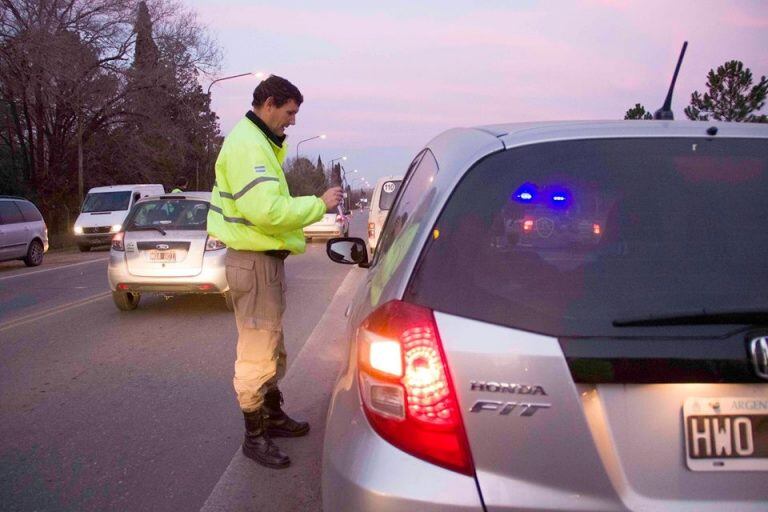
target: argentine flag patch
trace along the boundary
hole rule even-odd
[[[257,173],[265,173],[266,171],[266,169],[264,165],[258,165],[254,167],[254,171]]]

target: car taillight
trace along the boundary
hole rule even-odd
[[[113,236],[111,244],[111,249],[118,251],[124,251],[124,238],[125,232],[118,232]]]
[[[474,475],[474,468],[455,390],[451,381],[432,310],[400,301],[391,301],[380,307],[365,320],[358,331],[357,340],[360,390],[365,413],[374,430],[383,438],[401,450],[440,466],[468,475]]]
[[[600,235],[601,233],[601,228],[600,224],[596,223],[594,223],[592,227],[593,234],[596,235]]]
[[[226,245],[222,242],[214,237],[208,235],[206,242],[205,251],[212,251],[224,249],[226,248]]]
[[[369,238],[373,238],[375,235],[375,224],[373,223],[368,223],[368,234]]]

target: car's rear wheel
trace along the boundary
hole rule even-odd
[[[225,301],[226,308],[230,311],[234,311],[234,303],[231,292],[229,291],[228,291],[223,294]]]
[[[91,246],[88,244],[78,244],[78,248],[80,252],[88,252],[91,250]]]
[[[44,248],[42,242],[36,239],[30,243],[30,244],[26,255],[23,260],[26,266],[38,266],[43,263]]]
[[[114,291],[112,294],[113,300],[117,308],[122,311],[128,311],[136,309],[138,306],[140,298],[140,294],[133,292],[128,292]]]

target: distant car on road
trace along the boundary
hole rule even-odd
[[[303,232],[306,239],[310,240],[320,238],[346,237],[349,232],[349,220],[346,215],[343,217],[336,213],[326,213],[320,220],[303,228]]]
[[[74,232],[79,250],[86,253],[96,246],[110,244],[114,233],[119,232],[131,208],[140,198],[152,195],[160,195],[166,193],[162,184],[134,184],[132,185],[120,185],[97,187],[92,188],[88,191],[74,226]]]
[[[390,209],[394,201],[403,179],[403,176],[387,176],[378,180],[373,192],[371,202],[368,218],[368,242],[372,254],[375,250]]]
[[[141,295],[145,293],[155,293],[165,295],[197,293],[223,295],[228,310],[233,308],[226,277],[225,265],[226,247],[223,243],[207,234],[207,217],[210,201],[210,192],[187,192],[144,198],[138,201],[130,212],[121,231],[114,235],[111,246],[108,273],[109,284],[115,304],[119,310],[133,310],[138,306]]]
[[[765,255],[768,250],[768,126],[750,123],[621,121],[510,124],[447,131],[430,142],[410,165],[369,265],[364,239],[350,238],[329,241],[327,251],[332,260],[369,268],[348,313],[348,355],[331,397],[325,433],[322,478],[323,509],[337,511],[665,510],[672,511],[768,510],[768,272]]]
[[[39,211],[34,204],[24,198],[12,196],[0,196],[0,261],[20,259],[28,266],[38,266],[43,263],[44,254],[49,249],[48,232],[47,227]]]

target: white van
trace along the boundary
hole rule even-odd
[[[398,191],[402,183],[403,176],[394,175],[384,177],[378,180],[372,195],[368,219],[368,240],[371,253],[375,250],[380,234]]]
[[[130,209],[137,200],[143,197],[166,194],[162,184],[135,184],[133,185],[120,185],[97,187],[91,188],[86,195],[79,215],[75,223],[74,231],[80,251],[87,252],[94,246],[110,244],[114,233],[120,231],[122,224]]]

